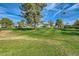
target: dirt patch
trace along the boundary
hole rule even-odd
[[[0,33],[0,37],[5,37],[9,35],[11,35],[9,34],[13,31],[9,30],[1,30]]]

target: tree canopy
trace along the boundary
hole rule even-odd
[[[26,3],[22,4],[20,8],[22,11],[22,16],[26,19],[27,19],[28,22],[30,20],[29,24],[30,22],[34,27],[35,28],[37,24],[38,23],[41,16],[41,10],[44,9],[42,8],[46,6],[46,4],[40,3]]]
[[[57,28],[62,28],[63,27],[63,23],[62,19],[57,19],[55,25]]]
[[[11,20],[7,18],[2,18],[0,21],[1,26],[4,27],[10,27],[12,24],[13,23],[12,20]]]

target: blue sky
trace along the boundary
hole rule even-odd
[[[13,20],[14,24],[15,23],[21,20],[22,19],[19,15],[21,14],[21,12],[19,8],[20,4],[10,3],[11,4],[5,3],[0,3],[0,19],[5,18],[3,17],[8,18],[12,20]]]
[[[43,17],[44,18],[40,18],[43,19],[44,21],[53,20],[51,21],[55,22],[57,18],[62,18],[64,22],[64,23],[68,23],[72,24],[76,19],[79,19],[79,4],[75,3],[53,3],[51,4],[47,4],[47,7],[44,8],[41,13],[42,13]],[[9,3],[11,4],[5,3],[0,3],[0,19],[5,17],[10,19],[13,20],[14,24],[15,23],[23,19],[19,16],[21,13],[21,9],[20,11],[19,6],[22,4],[16,3]]]
[[[65,24],[68,23],[73,24],[74,21],[78,19],[79,19],[79,4],[73,3],[62,3],[56,4],[58,3],[54,4],[56,3],[52,4],[48,4],[48,6],[44,9],[47,9],[43,11],[44,15],[44,19],[48,21],[49,20],[51,20],[55,22],[57,18],[62,18]]]

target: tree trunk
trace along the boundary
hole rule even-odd
[[[34,29],[36,29],[36,25],[37,25],[35,18],[34,21],[34,27],[33,25]]]

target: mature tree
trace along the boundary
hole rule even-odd
[[[42,8],[46,6],[46,4],[40,3],[25,3],[23,4],[22,4],[20,8],[22,11],[22,16],[27,19],[27,22],[28,20],[30,24],[31,23],[35,29],[37,25],[41,16],[41,10],[44,9]],[[29,20],[30,20],[31,21],[29,21]]]
[[[63,23],[62,19],[57,19],[55,24],[56,28],[60,29],[63,28]]]
[[[0,23],[2,27],[7,27],[5,28],[11,27],[12,23],[12,20],[11,20],[7,18],[2,18],[2,20],[0,20]]]

